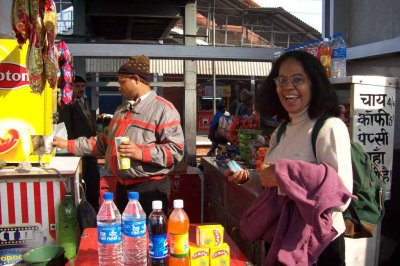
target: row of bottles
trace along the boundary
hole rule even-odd
[[[323,66],[328,77],[336,78],[345,77],[346,75],[346,57],[347,59],[346,45],[342,33],[337,33],[330,38],[324,38],[320,40],[317,40],[306,42],[300,45],[292,46],[286,49],[285,48],[285,52],[293,50],[303,50],[308,52],[318,58]]]
[[[120,214],[113,201],[113,193],[108,192],[103,195],[104,201],[97,216],[98,237],[99,249],[99,265],[148,265],[161,265],[180,266],[189,265],[189,259],[188,255],[189,247],[189,239],[188,235],[189,227],[189,220],[187,215],[183,208],[183,200],[174,200],[174,208],[168,220],[162,209],[162,201],[153,201],[152,206],[153,210],[149,216],[146,224],[146,215],[141,206],[138,200],[140,195],[136,192],[128,193],[129,201],[122,215],[122,220]]]

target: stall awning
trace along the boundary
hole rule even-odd
[[[216,75],[221,76],[245,76],[264,77],[269,74],[271,67],[271,62],[237,61],[215,61]],[[86,73],[116,73],[119,67],[128,60],[125,58],[86,58]],[[184,75],[184,60],[154,59],[150,59],[150,71],[154,74],[177,74]],[[197,75],[212,75],[212,61],[208,60],[197,60]]]

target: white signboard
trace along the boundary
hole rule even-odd
[[[353,97],[354,101],[353,124],[353,141],[360,143],[369,154],[372,161],[376,164],[383,175],[383,180],[386,184],[387,190],[391,189],[390,188],[392,173],[392,166],[394,135],[395,109],[395,87],[378,86],[359,84],[355,84]]]

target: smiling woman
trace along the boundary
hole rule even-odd
[[[335,116],[339,116],[340,112],[336,95],[328,79],[320,62],[314,57],[306,52],[298,51],[286,53],[279,58],[273,66],[269,75],[265,81],[255,100],[255,107],[262,115],[272,116],[276,115],[281,118],[285,119],[289,119],[289,114],[298,112],[309,106],[307,112],[311,119],[317,118],[323,115]]]
[[[311,98],[311,84],[300,62],[294,59],[289,59],[283,62],[279,71],[279,75],[274,80],[277,86],[277,92],[280,100],[285,110],[290,114],[294,114],[299,113],[305,109],[310,104]]]
[[[322,188],[325,180],[317,181],[306,174],[297,181],[292,180],[290,184],[286,184],[280,175],[279,166],[283,162],[294,164],[308,163],[309,168],[325,164],[334,170],[335,176],[331,181],[338,185],[329,186],[331,200],[335,198],[342,198],[342,188],[349,196],[353,185],[350,151],[350,140],[347,127],[339,117],[340,112],[336,94],[329,81],[320,62],[312,55],[303,51],[292,51],[284,54],[275,61],[269,75],[255,98],[255,107],[262,115],[275,116],[288,120],[285,133],[278,139],[276,129],[271,136],[268,151],[259,172],[249,171],[226,172],[228,179],[236,183],[263,186],[267,195],[272,197],[276,196],[287,197],[288,202],[295,202],[294,206],[301,206],[301,208],[291,210],[289,214],[284,213],[284,207],[281,211],[280,217],[290,217],[291,223],[296,211],[303,212],[306,208],[303,203],[297,205],[296,198],[289,194],[286,189],[296,187],[296,191],[305,191],[308,200],[323,204],[318,195],[326,195]],[[317,252],[309,252],[314,246],[308,242],[292,239],[294,247],[301,246],[307,246],[308,255],[299,256],[300,250],[286,250],[283,246],[281,251],[289,256],[305,259],[304,265],[310,265],[318,261],[316,265],[330,265],[334,266],[345,265],[344,232],[345,226],[342,214],[351,200],[346,199],[332,208],[324,209],[324,216],[328,220],[322,223],[313,221],[313,232],[322,232],[317,224],[328,224],[327,232],[336,232],[330,239],[324,237],[326,243],[318,242]],[[265,265],[275,265],[274,261],[280,259],[277,252],[277,245],[274,239],[280,239],[290,231],[284,232],[276,229],[272,238],[262,238],[268,242],[266,246],[267,254]],[[311,142],[311,132],[317,120],[322,117],[329,117],[317,137],[315,154]],[[262,210],[255,205],[249,209],[256,208],[258,213],[262,211],[275,211],[276,207],[272,210]],[[297,230],[304,233],[311,228],[300,227]],[[268,224],[264,223],[257,228],[271,228]],[[311,182],[317,182],[315,189],[310,187]],[[286,175],[292,178],[296,175],[291,172]],[[266,237],[270,232],[262,231],[262,235]],[[312,203],[311,211],[315,214],[315,207]],[[255,220],[246,220],[243,224],[248,224]],[[307,171],[305,165],[299,168]],[[292,265],[293,263],[280,262],[284,264]],[[304,212],[302,217],[309,217]],[[280,218],[279,223],[284,222]],[[269,251],[269,243],[272,247]],[[255,219],[260,220],[258,215]],[[317,219],[323,217],[318,215]],[[314,235],[310,239],[318,236]]]

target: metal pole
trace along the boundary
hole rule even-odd
[[[213,83],[213,112],[215,115],[216,111],[216,77],[215,60],[212,60],[212,65]],[[216,24],[215,17],[215,0],[213,2],[213,45],[215,48],[215,40],[216,36],[215,31],[215,22]]]
[[[225,30],[225,40],[224,44],[226,45],[228,40],[228,15],[226,15]]]
[[[206,30],[207,42],[209,45],[210,41],[210,28],[209,30],[210,24],[210,15],[211,7],[211,3],[209,3],[208,8],[207,17]]]

